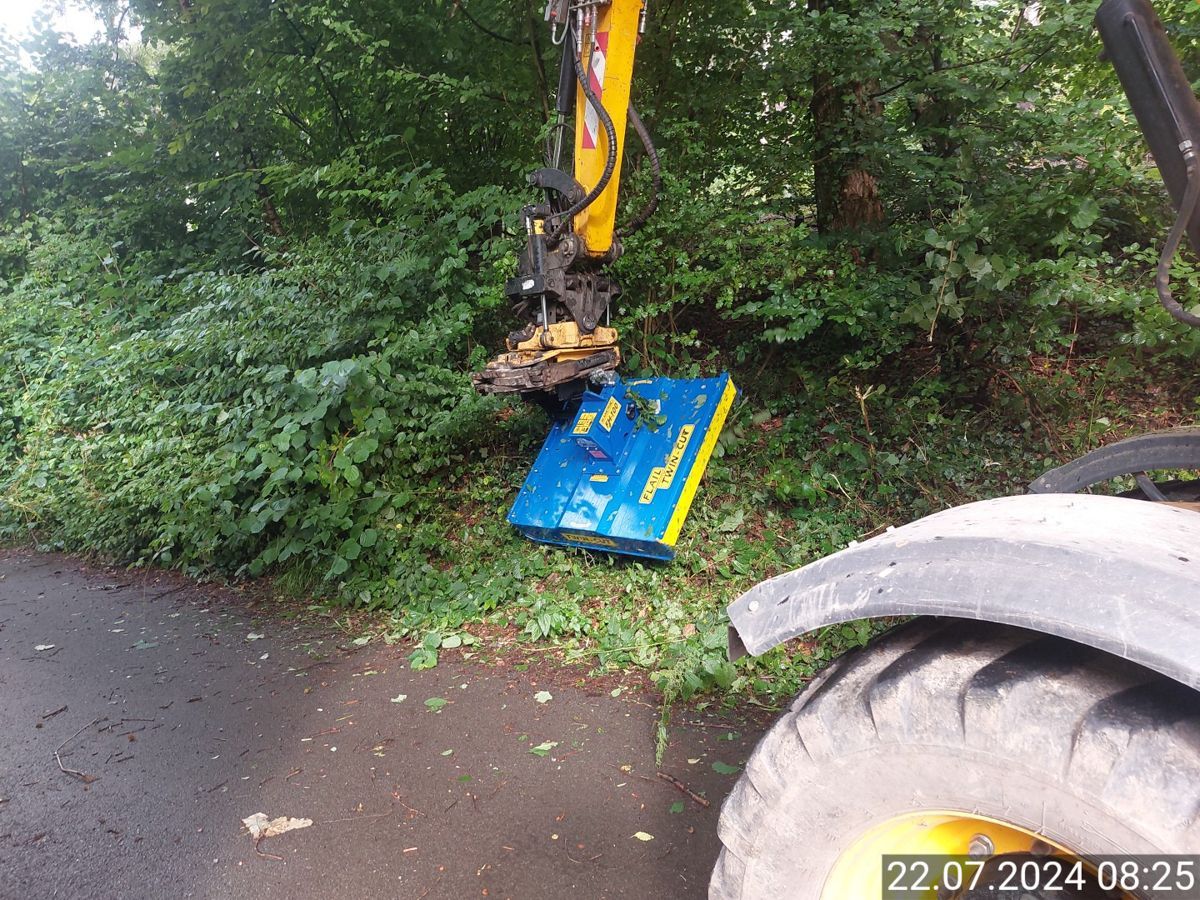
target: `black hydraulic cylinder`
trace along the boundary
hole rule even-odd
[[[575,110],[577,81],[574,62],[575,46],[572,37],[569,33],[563,41],[563,52],[559,74],[559,83],[556,98],[556,112],[563,118],[569,118],[573,115]]]
[[[1190,147],[1200,152],[1200,106],[1162,25],[1149,0],[1104,0],[1094,19],[1104,44],[1106,57],[1113,65],[1177,211],[1181,205],[1187,185],[1187,168],[1185,153]],[[1188,224],[1187,234],[1193,249],[1200,253],[1200,214],[1199,210]]]

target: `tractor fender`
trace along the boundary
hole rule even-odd
[[[1200,688],[1200,513],[1142,500],[1090,495],[1041,494],[987,500],[949,509],[894,529],[800,568],[759,583],[729,606],[731,656],[758,655],[790,639],[823,627],[860,619],[900,616],[942,616],[1012,625],[1060,637],[1126,658],[1194,688]]]

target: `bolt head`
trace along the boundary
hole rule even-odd
[[[968,853],[971,858],[984,858],[991,857],[995,852],[995,846],[993,841],[985,834],[976,834],[971,839],[968,846]]]

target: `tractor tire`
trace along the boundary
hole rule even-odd
[[[963,620],[921,619],[887,633],[867,647],[841,658],[809,685],[761,741],[722,810],[719,829],[723,848],[710,882],[710,898],[849,900],[822,896],[827,877],[846,849],[881,823],[923,811],[950,811],[1007,823],[1081,855],[1200,852],[1200,695],[1191,689],[1110,654],[1031,631]]]

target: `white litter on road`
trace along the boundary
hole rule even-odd
[[[256,841],[313,825],[313,820],[305,818],[297,818],[282,816],[270,820],[264,813],[256,813],[241,820],[249,832],[251,837]]]

